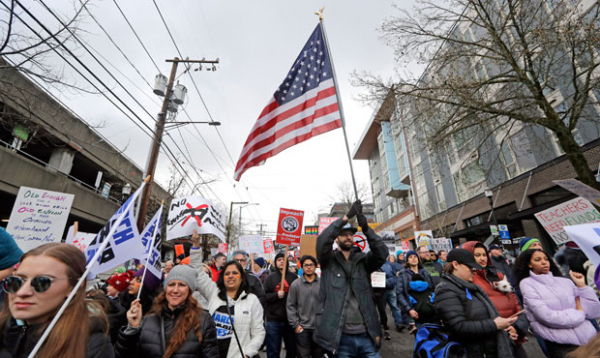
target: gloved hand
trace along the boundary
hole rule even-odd
[[[368,222],[365,216],[361,213],[358,214],[357,219],[358,223],[362,230],[362,232],[366,234],[366,232],[370,229],[368,225]]]
[[[350,209],[346,215],[348,219],[352,219],[354,217],[358,214],[362,213],[362,205],[360,200],[356,200],[352,205]]]

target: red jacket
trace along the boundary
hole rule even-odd
[[[213,264],[209,266],[212,274],[212,278],[213,282],[217,282],[217,279],[218,281],[220,271],[218,270],[214,264]]]
[[[504,318],[506,318],[522,310],[514,293],[506,293],[496,290],[486,278],[485,270],[478,270],[473,277],[473,283],[482,288],[483,290],[489,297],[498,311],[499,315]],[[499,279],[502,280],[504,277],[503,273],[498,272]]]

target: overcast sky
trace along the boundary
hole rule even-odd
[[[273,231],[280,207],[306,211],[305,224],[312,224],[318,212],[328,211],[337,186],[351,178],[341,130],[332,131],[290,148],[270,159],[262,166],[250,168],[239,183],[233,181],[233,169],[246,139],[257,117],[281,82],[318,22],[318,17],[312,13],[325,4],[325,23],[344,108],[350,145],[352,152],[374,109],[359,101],[358,96],[363,89],[353,87],[350,83],[352,71],[367,71],[387,77],[392,76],[395,68],[392,50],[381,41],[378,29],[386,17],[397,13],[390,0],[364,1],[280,1],[177,1],[157,0],[158,5],[184,57],[213,59],[218,57],[220,61],[216,72],[198,71],[191,72],[213,119],[222,123],[219,128],[225,147],[213,126],[197,125],[197,131],[189,125],[169,132],[183,150],[182,163],[196,184],[201,181],[190,165],[196,167],[204,179],[216,179],[208,191],[205,185],[199,189],[211,200],[228,208],[231,201],[247,201],[260,204],[243,209],[244,229],[257,231],[257,224],[267,224],[266,230]],[[112,0],[93,0],[88,3],[89,9],[135,66],[135,70],[84,10],[79,25],[79,35],[112,73],[133,95],[154,118],[159,110],[161,98],[154,95],[143,79],[153,84],[157,71],[130,29]],[[98,131],[119,149],[126,148],[126,154],[141,167],[145,166],[150,139],[102,96],[71,90],[59,90],[48,88],[84,119],[92,123],[104,123]],[[171,67],[164,60],[178,55],[152,1],[117,1],[164,75],[168,75]],[[153,119],[98,65],[80,48],[71,43],[72,49],[153,129]],[[178,80],[189,89],[185,107],[193,121],[207,121],[209,116],[188,75],[184,73]],[[78,0],[44,0],[61,16],[70,17],[80,5]],[[48,60],[56,70],[64,72],[65,78],[86,87],[91,87],[61,60],[50,56]],[[31,11],[53,30],[59,25],[47,11],[37,3],[28,0]],[[171,173],[168,159],[164,154],[160,156],[156,177],[165,186]],[[357,182],[369,185],[368,167],[366,161],[353,161]],[[174,151],[179,153],[171,138],[166,137],[165,142]],[[181,111],[176,119],[182,121],[190,119]],[[191,153],[192,163],[187,162],[187,149]],[[403,1],[402,7],[413,2]],[[199,137],[200,132],[208,146]]]

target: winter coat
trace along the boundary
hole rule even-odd
[[[448,331],[451,339],[461,343],[466,350],[469,358],[478,357],[498,357],[503,358],[512,357],[512,348],[506,331],[498,331],[494,320],[498,315],[492,303],[479,286],[461,279],[456,276],[450,274],[442,276],[442,280],[435,290],[434,304],[439,317]]]
[[[173,330],[184,307],[177,308],[174,310],[164,307],[160,316],[153,313],[145,317],[141,325],[137,328],[125,327],[119,334],[115,348],[115,354],[117,358],[162,358],[164,354]],[[201,309],[199,331],[202,338],[200,342],[194,330],[190,329],[183,343],[171,358],[219,358],[215,326],[212,317],[205,311]]]
[[[390,263],[394,270],[395,270],[396,274],[397,277],[398,273],[404,269],[403,263],[401,263],[397,261]]]
[[[262,268],[260,272],[256,273],[252,273],[252,275],[258,278],[263,286],[264,286],[264,283],[269,274],[269,269],[267,268]],[[264,293],[264,288],[263,291]]]
[[[569,278],[555,277],[552,273],[537,275],[530,271],[530,277],[523,279],[520,284],[527,316],[535,332],[543,339],[562,344],[584,345],[597,334],[596,330],[588,319],[600,318],[600,303],[592,288],[588,286],[578,288]],[[576,297],[580,297],[580,302],[584,312],[576,309]]]
[[[433,284],[432,288],[434,289],[436,285],[440,282],[443,269],[442,265],[440,264],[436,261],[426,261],[424,262],[423,263],[423,268],[429,275]]]
[[[18,325],[15,319],[11,318],[7,323],[4,328],[0,343],[0,358],[26,358],[33,349],[39,338],[38,326],[32,325]],[[95,318],[91,318],[89,339],[86,348],[86,354],[85,358],[115,358],[113,347],[109,337],[105,332],[105,324],[100,320]]]
[[[396,292],[398,304],[403,313],[407,313],[412,307],[410,303],[409,294],[409,284],[412,280],[412,276],[416,273],[409,268],[406,268],[399,272],[398,277],[398,282],[396,286]],[[433,291],[434,287],[433,282],[428,272],[423,269],[419,269],[417,273],[424,277],[425,281],[429,284],[429,286]]]
[[[286,271],[284,286],[284,291],[285,293],[283,298],[279,298],[278,293],[281,284],[282,276],[281,272],[277,269],[270,273],[265,282],[264,288],[265,290],[265,305],[266,320],[273,322],[288,322],[286,304],[290,285],[299,277],[296,274]]]
[[[397,274],[396,270],[392,265],[391,263],[386,261],[381,267],[381,269],[386,275],[386,285],[385,289],[388,290],[394,290],[396,286],[397,282]]]
[[[247,270],[246,272],[249,286],[248,289],[248,293],[251,293],[257,296],[257,297],[264,309],[265,306],[265,292],[263,288],[263,284],[261,283],[260,279],[253,275],[252,272]]]
[[[320,346],[333,353],[337,352],[344,325],[345,312],[351,296],[350,289],[354,293],[361,313],[364,319],[367,333],[372,340],[377,348],[382,334],[377,311],[372,299],[373,295],[370,277],[371,273],[379,269],[384,263],[389,252],[387,247],[379,236],[371,229],[366,232],[366,236],[370,249],[369,253],[362,253],[358,247],[352,247],[348,261],[340,250],[333,250],[333,244],[344,226],[345,222],[340,218],[327,227],[318,237],[316,249],[318,260],[321,266],[321,286],[316,311],[315,321],[316,327],[313,338]]]
[[[436,311],[433,304],[434,294],[433,290],[428,282],[422,281],[410,281],[408,290],[410,302],[412,307],[418,314],[419,318],[415,320],[418,323],[438,323]]]
[[[249,357],[257,355],[265,337],[265,331],[263,323],[263,309],[256,295],[250,293],[242,292],[235,301],[228,298],[229,304],[235,307],[233,315],[235,330],[244,354]],[[207,274],[201,269],[197,269],[197,288],[203,296],[207,298],[209,303],[207,307],[210,314],[213,315],[218,308],[228,303],[219,297],[219,289]],[[200,250],[190,250],[190,262],[192,267],[201,267],[202,263],[202,255]],[[232,339],[227,354],[227,358],[239,358],[242,354],[235,339]]]
[[[109,298],[110,306],[107,313],[109,325],[109,335],[112,343],[115,343],[120,330],[123,326],[127,324],[126,310],[122,307],[117,299],[113,299]]]
[[[142,285],[142,293],[140,296],[140,303],[142,307],[142,311],[144,315],[150,311],[152,307],[152,303],[155,296],[146,291]],[[137,298],[137,294],[132,295],[128,293],[128,289],[119,294],[119,302],[123,308],[127,311],[131,307],[131,303]]]

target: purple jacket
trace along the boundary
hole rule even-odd
[[[596,330],[587,319],[600,317],[600,303],[592,288],[588,286],[581,288],[576,287],[570,279],[554,277],[552,273],[537,275],[530,271],[530,277],[522,280],[519,286],[523,296],[524,307],[530,323],[537,335],[546,340],[563,344],[584,345],[597,334]],[[584,311],[577,310],[575,300],[578,296]]]

